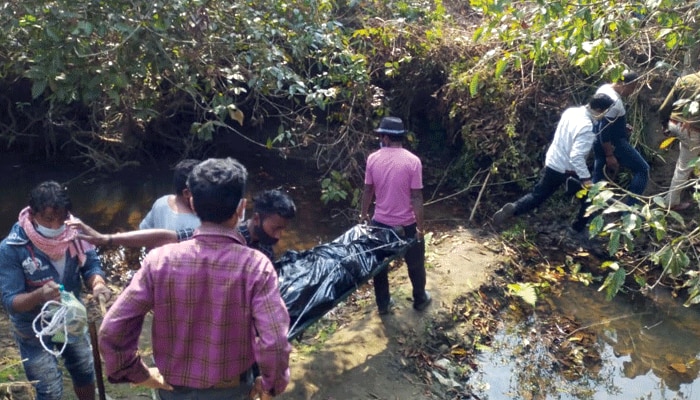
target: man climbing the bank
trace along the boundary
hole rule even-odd
[[[381,148],[369,155],[367,159],[361,207],[360,221],[369,221],[369,212],[372,200],[376,199],[371,225],[388,229],[395,229],[403,233],[405,238],[416,238],[407,250],[404,257],[408,268],[408,274],[412,285],[413,308],[418,311],[424,311],[432,301],[430,294],[426,291],[425,246],[423,239],[424,220],[423,216],[422,173],[422,165],[419,158],[403,147],[403,143],[406,133],[401,119],[394,117],[384,117],[375,131],[379,136]],[[390,295],[388,273],[387,267],[374,277],[373,282],[379,315],[388,314],[394,302]]]
[[[545,166],[538,182],[534,187],[532,191],[513,203],[508,203],[495,213],[492,218],[495,225],[499,227],[514,216],[525,214],[543,204],[570,177],[576,177],[585,188],[592,185],[591,176],[586,163],[586,159],[595,139],[593,124],[603,118],[614,102],[610,97],[604,94],[595,94],[586,106],[569,107],[563,112],[555,132],[554,138],[546,153]],[[582,199],[578,216],[571,228],[576,232],[582,232],[585,226],[586,198]]]
[[[195,167],[187,181],[192,197],[193,208],[202,222],[192,239],[155,248],[148,253],[137,273],[104,318],[99,334],[100,344],[109,380],[114,383],[129,382],[158,390],[161,400],[200,399],[243,399],[252,387],[254,394],[266,399],[283,392],[289,381],[289,356],[291,347],[287,340],[289,317],[277,285],[277,275],[270,260],[260,252],[247,246],[236,228],[244,216],[246,201],[244,196],[248,172],[238,161],[229,158],[206,160]],[[152,334],[155,368],[148,368],[138,353],[138,343],[145,316],[153,312]],[[252,368],[255,362],[259,365],[261,376],[253,387]]]
[[[625,108],[622,98],[631,95],[637,87],[639,75],[632,71],[624,71],[620,81],[603,85],[595,92],[604,94],[613,99],[614,103],[609,109],[604,118],[598,122],[594,128],[597,132],[596,140],[593,146],[595,160],[592,181],[596,183],[606,179],[606,175],[611,178],[622,167],[629,169],[632,175],[628,190],[634,195],[640,196],[644,193],[648,180],[649,166],[642,156],[630,143],[628,139],[628,127]],[[631,196],[626,199],[627,204],[632,204],[637,201]]]

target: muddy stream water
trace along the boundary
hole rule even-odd
[[[568,377],[555,369],[551,354],[538,334],[541,322],[536,314],[526,320],[505,314],[503,328],[499,331],[490,347],[481,352],[478,362],[478,372],[469,380],[480,399],[700,399],[700,386],[698,382],[700,341],[700,315],[696,308],[683,308],[680,302],[661,290],[653,294],[655,301],[621,295],[609,303],[594,285],[588,288],[578,282],[564,285],[561,295],[547,299],[554,312],[574,316],[579,323],[595,333],[594,349],[600,356],[600,360],[580,377]],[[111,232],[134,229],[157,197],[171,192],[171,172],[168,166],[142,168],[108,175],[83,172],[70,167],[14,164],[0,166],[4,190],[0,191],[0,232],[7,232],[15,221],[21,208],[25,206],[29,190],[39,182],[50,179],[66,184],[73,202],[74,214],[100,231]],[[348,219],[341,212],[322,204],[316,178],[304,166],[280,160],[275,162],[274,172],[246,161],[250,173],[249,198],[259,190],[277,188],[287,191],[297,203],[298,214],[276,249],[279,254],[286,249],[306,249],[335,238],[349,227]],[[426,208],[426,220],[450,217],[447,209],[441,211],[439,203]]]
[[[561,295],[547,299],[554,312],[567,316],[574,316],[581,325],[580,331],[568,333],[567,339],[582,340],[592,336],[593,345],[581,350],[581,358],[594,354],[594,360],[575,377],[557,371],[551,349],[562,344],[543,339],[543,317],[536,313],[525,320],[504,314],[504,327],[497,334],[491,347],[479,354],[478,371],[472,383],[483,398],[496,399],[700,399],[700,383],[697,378],[700,367],[698,356],[700,348],[700,314],[696,308],[685,308],[665,289],[658,289],[648,297],[619,295],[612,301],[606,301],[604,293],[597,291],[597,285],[585,286],[580,283],[565,283]],[[547,329],[560,329],[556,325]]]

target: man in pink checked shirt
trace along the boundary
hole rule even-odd
[[[291,347],[287,340],[289,317],[277,285],[277,276],[271,261],[262,253],[248,247],[236,228],[239,221],[243,220],[246,203],[244,198],[247,170],[237,160],[227,159],[208,159],[195,167],[187,181],[192,197],[193,208],[202,222],[191,240],[159,247],[149,252],[135,276],[106,315],[99,332],[100,346],[109,380],[114,383],[129,382],[158,390],[162,400],[201,399],[242,399],[251,394],[267,399],[283,392],[289,381],[289,356]],[[138,341],[145,315],[153,310],[152,338],[155,368],[148,368],[138,353]],[[254,384],[251,369],[254,363],[258,364],[261,375]]]

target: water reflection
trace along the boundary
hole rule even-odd
[[[654,302],[644,298],[633,299],[620,295],[610,303],[594,288],[575,283],[566,284],[561,295],[551,300],[556,312],[573,316],[579,324],[591,330],[598,341],[586,351],[599,353],[601,363],[588,365],[582,377],[572,378],[559,369],[561,363],[552,356],[552,344],[540,334],[545,317],[535,315],[526,321],[511,320],[495,338],[492,351],[483,353],[480,357],[476,382],[483,398],[496,399],[694,399],[700,394],[700,385],[697,381],[700,369],[698,354],[700,350],[700,325],[697,311],[692,308],[685,308],[667,292],[659,291],[654,294]]]
[[[693,308],[685,308],[665,290],[661,289],[655,292],[653,301],[645,298],[634,300],[624,297],[612,302],[605,301],[601,292],[586,293],[592,289],[586,288],[583,296],[562,296],[556,299],[556,303],[564,313],[576,315],[584,325],[590,325],[607,347],[611,348],[616,364],[621,365],[621,375],[630,380],[637,389],[653,381],[654,385],[649,390],[655,387],[661,387],[674,392],[687,391],[692,388],[700,370],[698,355],[700,351],[700,324],[697,310]],[[575,292],[582,288],[577,285],[569,285],[567,292]]]
[[[172,172],[168,165],[152,166],[111,174],[88,173],[74,167],[56,165],[16,164],[0,166],[0,172],[3,176],[4,190],[0,191],[0,235],[4,237],[16,221],[20,210],[26,206],[29,191],[37,184],[46,180],[55,180],[67,186],[73,205],[74,214],[99,230],[107,232],[134,230],[158,197],[171,192]],[[276,247],[276,253],[280,254],[287,249],[306,249],[334,238],[349,228],[347,220],[343,218],[334,219],[320,201],[320,192],[305,188],[316,188],[315,177],[310,169],[293,161],[277,159],[267,170],[261,166],[248,167],[250,178],[246,197],[249,199],[248,216],[252,215],[252,197],[257,191],[278,188],[289,193],[296,203],[298,211],[296,216]]]

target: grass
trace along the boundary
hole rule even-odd
[[[322,319],[308,327],[303,333],[299,342],[295,346],[301,354],[305,354],[307,355],[317,353],[323,346],[333,333],[337,331],[338,327],[338,322],[334,320],[329,320],[321,318]],[[309,340],[304,340],[303,336],[310,338]]]

